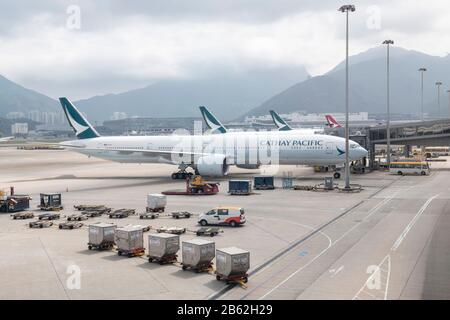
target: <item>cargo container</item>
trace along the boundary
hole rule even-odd
[[[62,198],[60,193],[51,193],[47,194],[41,193],[40,196],[40,204],[38,207],[42,210],[52,211],[53,210],[61,210],[63,209],[62,202]]]
[[[147,204],[146,211],[149,212],[164,212],[166,204],[167,204],[166,196],[162,194],[148,194],[147,197]]]
[[[10,196],[3,196],[0,200],[0,212],[11,212],[11,213],[23,211],[29,209],[30,205],[29,206],[31,197],[27,195],[14,195]]]
[[[89,250],[94,249],[110,249],[115,244],[114,239],[115,232],[116,228],[115,224],[100,222],[93,224],[89,225],[89,237],[88,248]]]
[[[230,248],[217,249],[216,254],[216,279],[219,280],[234,281],[238,281],[242,280],[245,284],[248,280],[248,276],[247,272],[250,267],[250,255],[249,251],[243,250],[239,248],[233,247],[228,247]]]
[[[205,271],[209,270],[212,266],[212,261],[215,256],[215,244],[214,242],[202,239],[191,239],[193,240],[183,241],[182,244],[182,269],[185,270],[189,268],[193,269],[197,272]]]
[[[134,256],[139,255],[144,253],[145,251],[143,243],[143,230],[141,226],[124,226],[115,230],[115,240],[117,247],[118,254],[119,256],[123,254],[130,256]]]
[[[168,263],[172,263],[177,261],[177,253],[180,248],[180,239],[179,235],[163,233],[158,234],[150,234],[148,237],[148,252],[149,262],[158,262],[161,264]]]
[[[232,195],[248,195],[252,193],[252,185],[250,180],[229,180],[229,188],[228,192]]]
[[[324,184],[324,189],[327,190],[333,190],[334,188],[333,177],[325,177]]]
[[[274,177],[272,176],[255,176],[254,179],[254,188],[258,190],[267,190],[274,189]]]

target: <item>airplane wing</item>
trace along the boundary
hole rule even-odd
[[[203,152],[199,152],[183,151],[182,149],[173,151],[174,150],[162,150],[140,149],[123,149],[101,148],[86,148],[81,145],[61,144],[61,142],[59,145],[64,147],[83,150],[90,151],[115,151],[121,154],[132,154],[134,153],[139,154],[139,153],[149,157],[160,157],[172,161],[172,157],[175,156],[181,158],[186,156],[190,156],[192,161],[193,157],[198,157],[212,155],[216,153]]]

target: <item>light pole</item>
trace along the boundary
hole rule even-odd
[[[390,167],[391,157],[390,136],[390,79],[389,75],[390,71],[390,51],[389,53],[390,45],[394,44],[394,40],[386,40],[381,44],[385,44],[387,47],[387,65],[386,63],[387,71],[387,92],[386,90],[387,96],[387,122],[386,126],[387,146],[387,166]]]
[[[447,90],[447,92],[449,96],[449,119],[450,117],[450,90]]]
[[[355,12],[355,5],[344,5],[339,8],[339,11],[346,14],[346,77],[345,100],[346,105],[345,126],[345,188],[350,190],[350,176],[349,155],[349,81],[348,68],[349,46],[349,12]]]
[[[437,87],[437,94],[438,110],[438,118],[442,117],[441,116],[440,109],[440,87],[442,84],[443,83],[439,81],[435,83]]]
[[[420,72],[421,72],[421,120],[424,121],[424,108],[423,110],[424,102],[424,85],[423,87],[424,79],[424,72],[428,70],[427,69],[423,67],[417,70]]]

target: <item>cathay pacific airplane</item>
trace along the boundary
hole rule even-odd
[[[286,123],[286,121],[279,116],[275,111],[271,110],[270,109],[270,114],[275,124],[280,131],[288,131],[293,130],[291,126],[290,128],[290,125]]]
[[[296,130],[300,132],[305,133],[323,134],[325,130],[321,129],[305,128],[301,128],[293,129],[279,114],[272,110],[270,110],[270,113],[275,124],[280,131],[285,131]]]
[[[224,176],[228,174],[229,167],[233,165],[240,166],[253,165],[257,166],[263,164],[270,165],[327,164],[341,164],[344,160],[345,139],[339,137],[324,135],[302,135],[294,130],[283,132],[276,131],[264,132],[229,132],[218,135],[181,135],[159,136],[100,136],[96,130],[68,99],[63,97],[59,99],[69,123],[74,130],[78,140],[61,142],[61,145],[71,150],[94,157],[125,163],[161,163],[178,165],[180,171],[172,174],[172,178],[177,179],[185,178],[190,174],[185,171],[189,166],[199,174],[209,176]],[[349,157],[352,162],[368,155],[367,151],[358,144],[351,140]]]
[[[213,114],[209,109],[203,106],[199,106],[200,110],[206,124],[210,130],[211,133],[223,133],[228,132],[226,128]],[[323,130],[321,131],[316,130],[312,129],[294,129],[283,119],[279,115],[279,114],[272,110],[269,111],[273,120],[279,131],[291,131],[295,130],[296,133],[304,135],[316,134],[318,133],[323,134]],[[335,171],[334,176],[335,178],[339,178],[340,174],[337,170],[336,165],[332,164],[323,165],[323,163],[317,163],[312,165],[315,167],[319,167],[326,172],[331,171]],[[249,169],[259,169],[259,164],[258,166],[252,165],[253,166],[246,165],[242,166],[237,164],[238,167]]]
[[[199,106],[200,111],[205,122],[211,133],[224,133],[228,132],[228,129],[211,113],[207,107],[203,106]]]

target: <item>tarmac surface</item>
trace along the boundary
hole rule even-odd
[[[287,190],[281,189],[281,176],[292,173],[296,185],[314,185],[322,182],[326,174],[314,173],[311,167],[281,166],[277,174],[276,190],[258,191],[252,196],[231,196],[227,194],[227,178],[220,178],[220,193],[212,196],[168,196],[167,212],[184,210],[199,214],[219,205],[230,205],[244,207],[248,223],[238,228],[223,227],[224,232],[216,237],[206,239],[215,241],[217,248],[235,246],[251,251],[250,278],[246,289],[216,280],[214,274],[184,271],[177,265],[150,264],[145,257],[128,258],[119,256],[113,251],[88,251],[87,246],[87,227],[75,230],[60,230],[55,226],[44,229],[29,229],[27,220],[12,220],[8,214],[0,214],[0,284],[0,299],[307,299],[450,299],[450,209],[449,205],[450,165],[445,162],[435,162],[430,176],[395,176],[381,171],[352,176],[352,181],[363,186],[363,192],[353,194]],[[0,148],[0,189],[7,191],[13,185],[17,194],[30,194],[33,198],[31,206],[37,215],[39,192],[61,192],[64,206],[63,215],[74,213],[73,204],[103,204],[115,208],[133,208],[140,212],[145,211],[146,194],[184,187],[184,182],[171,180],[170,175],[177,167],[168,165],[120,164],[93,158],[63,150],[17,150],[13,148]],[[84,221],[85,225],[98,221],[112,221],[120,226],[128,224],[149,224],[154,228],[162,226],[181,226],[193,231],[198,227],[196,217],[178,220],[163,216],[154,220],[141,220],[136,216],[113,220],[104,216]],[[229,177],[250,179],[261,171],[233,169]],[[195,238],[195,234],[187,232],[180,240]],[[270,173],[271,168],[264,168],[262,173]],[[143,238],[147,246],[147,232]]]

